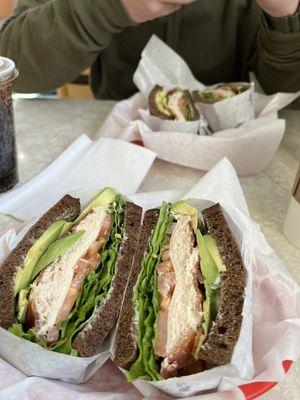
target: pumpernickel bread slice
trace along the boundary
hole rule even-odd
[[[226,267],[226,271],[221,274],[222,280],[217,315],[206,341],[203,346],[200,357],[207,362],[214,365],[222,365],[230,362],[234,348],[239,336],[241,327],[245,290],[246,277],[243,263],[239,248],[226,220],[220,205],[217,204],[201,212],[209,232],[215,240],[217,244],[221,258]]]
[[[7,329],[14,323],[15,306],[14,291],[14,281],[17,270],[18,269],[23,267],[24,261],[29,250],[37,239],[47,230],[50,225],[56,221],[63,220],[70,222],[74,220],[80,213],[80,201],[68,195],[66,195],[44,214],[30,229],[24,237],[0,265],[0,327]]]
[[[170,116],[160,111],[157,105],[156,100],[156,96],[159,91],[163,90],[162,86],[156,85],[152,90],[149,95],[148,100],[148,106],[150,114],[153,116],[159,117],[161,119],[167,120],[171,120],[172,118],[171,114]]]
[[[136,327],[135,310],[133,302],[133,292],[140,270],[144,255],[148,248],[149,239],[159,217],[159,209],[153,209],[147,211],[145,214],[142,227],[140,232],[137,250],[134,259],[121,309],[117,327],[115,341],[114,362],[119,366],[128,370],[138,356],[136,335],[137,335]]]
[[[125,206],[124,225],[124,241],[120,248],[116,265],[115,274],[111,283],[111,287],[107,297],[100,305],[93,315],[91,320],[83,330],[78,335],[74,340],[73,347],[78,350],[78,354],[82,357],[88,357],[96,354],[97,350],[103,342],[113,327],[117,320],[133,260],[134,254],[137,248],[141,224],[142,208],[132,203],[126,202]]]

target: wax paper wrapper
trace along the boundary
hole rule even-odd
[[[298,97],[300,93],[280,93],[268,97],[254,92],[254,104],[255,118],[242,124],[235,128],[222,130],[212,135],[189,135],[174,128],[172,132],[163,130],[158,126],[149,122],[146,118],[141,118],[140,113],[147,113],[147,97],[153,85],[158,84],[169,87],[178,85],[195,91],[205,87],[195,79],[187,65],[182,58],[159,39],[153,35],[142,54],[142,59],[134,76],[134,80],[140,92],[132,97],[117,104],[112,111],[98,132],[99,136],[113,137],[129,141],[142,141],[145,147],[155,152],[160,159],[184,166],[208,171],[219,161],[224,157],[229,159],[239,175],[252,175],[264,170],[274,156],[282,140],[285,130],[285,121],[278,118],[278,111],[288,105]],[[202,133],[206,129],[205,123],[201,130]]]
[[[92,188],[111,186],[116,188],[123,194],[130,194],[135,193],[147,174],[156,156],[153,152],[138,146],[118,140],[103,138],[93,141],[84,134],[74,142],[55,160],[46,168],[31,179],[7,193],[0,196],[0,213],[12,215],[20,220],[27,220],[46,211],[54,203],[66,193],[77,191],[82,191]]]
[[[243,92],[233,97],[218,101],[212,104],[208,104],[200,102],[199,105],[201,111],[208,123],[209,128],[214,132],[216,132],[227,129],[234,128],[242,124],[255,118],[254,107],[254,84],[245,83],[239,82],[250,87]],[[215,89],[219,84],[206,88],[209,90]]]

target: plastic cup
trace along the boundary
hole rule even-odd
[[[18,72],[13,61],[4,57],[0,57],[0,193],[4,192],[12,188],[18,181],[17,155],[16,151],[15,138],[14,117],[13,112],[12,89],[12,82],[18,76]]]

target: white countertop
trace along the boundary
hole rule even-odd
[[[43,169],[51,162],[79,136],[84,132],[93,139],[102,122],[114,103],[107,101],[90,100],[86,101],[72,100],[16,100],[15,105],[15,113],[20,179],[20,183],[25,181]],[[269,243],[285,262],[292,275],[300,282],[300,251],[286,241],[282,233],[282,226],[290,199],[290,193],[300,158],[300,109],[299,103],[280,113],[282,117],[287,119],[287,130],[282,143],[273,161],[265,171],[255,176],[242,178],[241,182],[252,218],[259,223]],[[156,160],[147,177],[141,186],[139,191],[149,191],[190,187],[203,176],[203,172]],[[272,391],[260,398],[263,400],[300,400],[300,360],[292,366],[285,381],[276,386]],[[11,218],[0,215],[0,230],[7,229],[15,223]]]

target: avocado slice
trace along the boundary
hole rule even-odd
[[[170,117],[172,116],[172,115],[167,106],[167,92],[164,90],[158,90],[155,96],[155,103],[159,111],[164,114]]]
[[[199,339],[199,342],[197,343],[197,347],[194,355],[196,359],[200,359],[199,358],[201,352],[201,348],[205,341],[207,337],[212,323],[211,308],[211,297],[207,297],[203,304],[203,309],[204,317],[202,325],[203,333]]]
[[[74,222],[65,222],[65,223],[62,229],[58,238],[60,238],[64,236],[67,232],[69,232],[74,224]]]
[[[65,226],[66,222],[61,220],[55,222],[50,225],[46,231],[42,234],[40,238],[36,240],[32,247],[29,250],[26,256],[24,263],[24,267],[19,269],[16,274],[14,286],[14,296],[16,296],[21,290],[26,288],[30,284],[31,280],[32,273],[38,261],[48,248],[60,235]]]
[[[17,305],[17,309],[18,315],[17,313],[17,318],[19,322],[24,323],[26,322],[26,318],[28,303],[28,295],[30,290],[30,286],[26,288],[21,290],[19,293],[18,301]]]
[[[214,259],[211,254],[211,250],[213,253],[213,248],[209,248],[211,247],[213,238],[208,234],[202,235],[200,231],[196,231],[197,238],[201,263],[201,269],[204,279],[209,286],[213,286],[220,276],[220,271]]]
[[[210,253],[209,248],[213,243],[211,239],[214,239],[209,235],[202,235],[200,231],[201,230],[197,230],[196,235],[200,258],[201,270],[204,280],[206,298],[203,304],[204,319],[202,326],[204,333],[200,338],[194,355],[196,359],[199,359],[201,352],[201,348],[207,337],[211,328],[212,323],[216,317],[217,309],[217,304],[219,292],[218,285],[221,281],[219,269]]]
[[[226,267],[222,260],[220,255],[219,250],[215,241],[211,235],[205,235],[204,238],[206,247],[211,256],[214,261],[214,262],[217,267],[219,272],[224,272],[226,271]]]
[[[114,202],[118,195],[117,191],[113,188],[107,187],[96,196],[87,206],[82,212],[76,220],[75,222],[77,222],[83,218],[88,214],[91,209],[98,207],[108,205]]]
[[[172,205],[172,210],[175,214],[179,214],[188,215],[191,217],[193,225],[194,230],[196,231],[198,224],[198,213],[196,209],[184,201],[178,201]]]
[[[46,267],[54,261],[65,251],[76,243],[82,236],[86,232],[82,230],[77,232],[73,234],[68,235],[59,239],[50,245],[46,252],[45,252],[36,265],[34,269],[32,274],[31,281],[33,281],[40,272]]]

